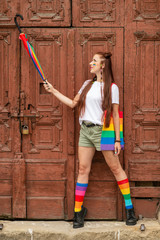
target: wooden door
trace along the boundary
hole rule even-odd
[[[0,188],[0,214],[1,218],[54,219],[68,219],[73,217],[74,193],[74,112],[70,109],[62,104],[44,90],[42,81],[32,62],[24,48],[18,37],[19,33],[14,23],[14,17],[17,12],[24,15],[24,21],[19,22],[21,26],[30,26],[24,30],[35,49],[36,54],[41,64],[46,77],[59,91],[71,98],[74,98],[74,67],[70,68],[70,65],[74,66],[74,31],[71,29],[56,29],[38,28],[31,29],[31,26],[65,26],[70,25],[70,1],[64,1],[45,1],[26,1],[22,2],[17,0],[13,3],[4,0],[3,5],[0,10],[0,68],[2,83],[0,87],[1,94],[0,99]],[[28,126],[30,134],[22,135],[22,125]],[[27,9],[27,15],[22,11]],[[8,26],[5,30],[3,26]]]
[[[60,219],[69,218],[73,212],[72,210],[74,194],[74,112],[66,106],[62,104],[51,94],[46,92],[43,86],[43,83],[36,69],[30,60],[24,48],[21,48],[21,107],[21,119],[22,125],[27,125],[29,128],[29,135],[22,135],[22,150],[25,159],[26,177],[26,206],[27,208],[26,217],[34,219]],[[49,82],[64,95],[73,98],[73,82],[74,68],[70,68],[70,64],[73,63],[73,59],[74,49],[72,43],[74,39],[74,31],[63,29],[38,29],[34,28],[33,30],[29,29],[25,29],[30,43],[32,44],[45,74]]]
[[[76,85],[75,88],[77,93],[84,81],[93,77],[94,75],[90,73],[89,63],[96,52],[101,51],[111,51],[113,55],[112,58],[113,70],[115,81],[118,85],[120,90],[120,110],[123,110],[123,28],[102,28],[100,29],[96,28],[92,29],[82,28],[84,29],[78,28],[76,29],[75,44],[76,51],[75,54],[75,64],[76,66],[75,71]],[[85,197],[84,204],[88,209],[87,218],[94,219],[121,219],[122,215],[122,199],[118,189],[117,183],[114,177],[109,168],[105,162],[103,155],[100,153],[96,152],[92,165],[91,171],[90,173],[88,189],[87,189]],[[78,145],[79,133],[78,112],[76,114],[76,148]],[[76,150],[76,157],[77,163],[76,171],[78,174],[78,160],[77,147]],[[123,152],[122,150],[120,159],[123,166]]]
[[[76,29],[75,48],[75,77],[76,81],[75,90],[77,93],[84,81],[93,77],[89,70],[89,64],[94,54],[98,51],[111,51],[112,55],[113,71],[116,83],[118,84],[120,91],[120,109],[123,110],[123,83],[124,67],[123,63],[124,59],[124,48],[123,44],[124,38],[124,14],[125,10],[123,1],[110,1],[106,0],[102,1],[94,0],[87,0],[83,1],[78,0],[72,1],[73,5],[73,12],[72,17],[73,21],[73,25]],[[122,197],[114,177],[106,163],[102,154],[97,151],[93,159],[92,166],[89,178],[89,183],[84,202],[84,204],[88,209],[87,219],[122,219]],[[76,112],[76,146],[78,146],[79,133],[78,112]],[[78,159],[77,148],[76,151],[76,178],[78,171]],[[119,158],[123,167],[123,150]]]
[[[160,23],[160,1],[156,0],[153,1],[140,0],[136,1],[126,1],[125,32],[125,70],[124,93],[124,131],[126,143],[125,152],[125,166],[131,182],[131,191],[137,216],[140,214],[145,217],[156,217],[156,213],[160,195],[160,92],[159,94],[160,86],[160,33],[159,29]]]
[[[1,75],[0,94],[0,216],[4,218],[12,217],[12,211],[13,213],[12,205],[13,201],[14,177],[15,170],[14,166],[17,160],[21,155],[21,144],[19,128],[19,122],[18,118],[19,112],[19,73],[17,70],[19,66],[19,50],[17,36],[15,29],[0,29],[0,71]]]

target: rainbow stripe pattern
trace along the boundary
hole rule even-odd
[[[112,112],[111,115],[110,124],[108,128],[105,127],[103,123],[103,125],[101,137],[101,150],[115,150],[114,143],[115,145],[115,140],[116,136],[115,135],[115,131],[114,126]],[[123,131],[123,112],[121,111],[119,111],[120,125],[120,133],[121,149],[124,150],[124,146]],[[106,116],[106,111],[105,113],[105,118]]]
[[[129,185],[128,178],[125,179],[121,181],[116,182],[118,183],[120,189],[125,201],[125,205],[126,209],[132,209],[133,207],[130,194],[130,189]]]
[[[74,210],[75,212],[79,212],[81,211],[81,207],[82,207],[85,194],[86,190],[88,186],[88,183],[84,184],[85,183],[78,183],[78,181],[76,185],[75,198],[75,206]]]
[[[34,51],[34,50],[33,46],[29,43],[27,37],[24,33],[20,33],[19,38],[19,39],[23,41],[23,44],[28,53],[32,60],[35,66],[43,81],[45,81],[45,77],[43,71],[39,62]]]

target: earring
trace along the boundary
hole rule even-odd
[[[101,67],[101,82],[102,80],[103,69]]]

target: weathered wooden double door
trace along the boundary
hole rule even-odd
[[[155,217],[157,205],[160,197],[160,139],[160,96],[159,92],[160,86],[159,76],[160,62],[160,34],[159,30],[160,18],[160,4],[158,0],[129,1],[89,0],[62,1],[54,0],[11,1],[1,0],[0,7],[0,71],[1,75],[0,94],[0,218],[49,219],[69,219],[73,218],[74,200],[74,192],[78,169],[78,155],[77,150],[79,133],[78,114],[77,110],[70,109],[44,90],[43,83],[38,73],[18,37],[19,33],[14,23],[14,17],[16,13],[22,14],[24,18],[20,23],[23,32],[27,34],[29,41],[33,46],[48,81],[52,83],[57,90],[72,99],[77,93],[84,81],[92,77],[89,70],[89,63],[96,51],[111,51],[114,76],[120,90],[120,110],[124,110],[124,125],[125,151],[121,152],[120,160],[131,182],[131,191],[137,215],[141,214],[146,217]],[[87,219],[123,219],[124,205],[121,194],[114,177],[100,152],[96,152],[93,160],[89,184],[85,198],[85,206],[89,209]],[[23,134],[24,125],[28,128],[28,134]]]

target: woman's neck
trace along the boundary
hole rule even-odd
[[[97,82],[103,82],[103,79],[97,79]]]

